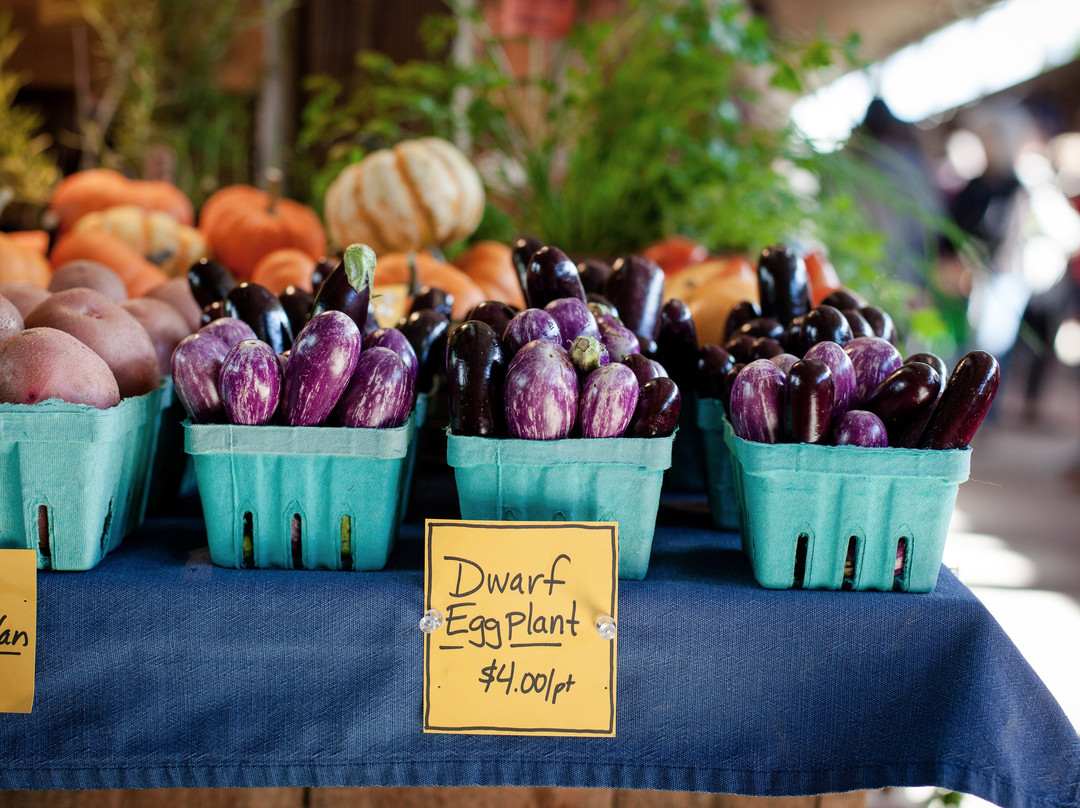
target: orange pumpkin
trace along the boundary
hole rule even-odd
[[[428,253],[389,253],[378,258],[375,272],[374,285],[410,284],[413,278],[413,271],[409,262],[415,261],[417,286],[429,286],[440,289],[453,296],[451,319],[461,320],[472,307],[489,298],[481,287],[454,265],[436,259]]]
[[[642,255],[656,262],[664,271],[666,276],[670,276],[687,267],[701,263],[708,259],[708,250],[703,244],[687,237],[675,235],[666,237],[650,245],[643,250]]]
[[[37,248],[41,246],[37,233],[45,234],[45,248],[48,241],[47,235],[42,231],[19,231],[14,233],[0,233],[0,281],[26,281],[42,288],[47,288],[52,274],[52,269],[42,250]]]
[[[217,191],[207,200],[200,213],[199,229],[204,235],[212,253],[239,281],[248,280],[258,260],[273,250],[288,247],[299,249],[316,260],[326,253],[326,238],[321,221],[314,210],[298,202],[280,197],[273,186],[269,192],[247,185],[233,185]]]
[[[476,243],[456,258],[454,264],[482,288],[489,299],[501,301],[523,309],[526,304],[519,280],[512,259],[512,247],[494,240],[484,240]]]
[[[835,269],[827,257],[822,252],[814,250],[805,256],[805,261],[811,293],[811,304],[816,307],[831,293],[843,288],[842,284]]]
[[[138,252],[160,266],[170,275],[182,275],[198,260],[208,256],[208,247],[202,234],[193,227],[181,224],[169,214],[159,211],[147,211],[135,205],[121,205],[86,214],[77,221],[72,229],[76,231],[87,229],[102,230],[118,236]]]
[[[179,188],[167,182],[129,179],[119,172],[111,169],[95,168],[76,172],[63,179],[54,190],[50,200],[49,211],[59,219],[58,230],[60,234],[66,233],[78,219],[87,213],[125,204],[135,205],[146,210],[158,210],[169,214],[182,224],[189,225],[194,224],[194,211],[191,202]]]
[[[281,248],[268,253],[261,258],[255,266],[250,277],[251,282],[264,286],[276,295],[281,293],[287,286],[293,285],[308,292],[313,292],[312,278],[317,261],[305,252],[294,248]]]
[[[130,297],[138,297],[169,279],[169,275],[160,268],[147,260],[119,237],[107,232],[94,230],[72,231],[60,239],[54,247],[50,256],[53,267],[58,267],[70,261],[82,259],[96,261],[111,268],[120,276]]]
[[[759,294],[756,267],[744,255],[712,259],[684,269],[666,280],[664,299],[679,299],[686,303],[693,316],[699,344],[723,344],[724,330],[729,312],[734,305],[744,300],[759,302]]]

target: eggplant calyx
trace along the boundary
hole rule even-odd
[[[343,262],[346,276],[351,287],[359,293],[372,286],[376,264],[376,254],[367,244],[355,243],[348,246],[344,251]]]

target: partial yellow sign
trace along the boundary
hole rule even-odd
[[[36,647],[36,604],[37,558],[36,551],[21,549],[1,549],[0,554],[0,712],[19,713],[31,713],[33,701]]]
[[[617,619],[618,523],[427,521],[425,548],[425,609],[439,612],[443,624],[424,636],[424,731],[445,733],[615,736],[616,646],[613,629]],[[607,617],[598,631],[596,620]]]

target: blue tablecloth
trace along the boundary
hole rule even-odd
[[[685,497],[662,502],[649,573],[644,581],[620,583],[616,739],[423,734],[421,729],[423,576],[420,516],[456,517],[450,473],[418,467],[409,517],[386,570],[375,572],[237,571],[210,565],[197,499],[183,501],[169,514],[151,519],[97,567],[86,573],[40,573],[36,698],[30,715],[0,715],[0,789],[417,785],[526,785],[665,789],[762,795],[797,795],[905,785],[935,785],[980,796],[1001,806],[1080,806],[1080,740],[1058,705],[981,603],[945,569],[933,594],[767,591],[757,586],[733,536],[712,530],[704,504]]]

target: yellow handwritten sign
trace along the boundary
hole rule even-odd
[[[606,639],[595,626],[598,617],[617,619],[618,523],[426,521],[425,561],[426,609],[440,611],[444,624],[424,637],[424,731],[450,733],[615,736],[616,639]]]
[[[0,712],[29,713],[33,704],[36,643],[36,606],[37,556],[34,550],[2,549],[0,553]]]

